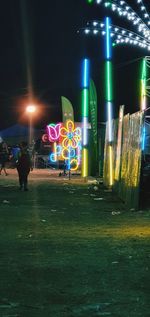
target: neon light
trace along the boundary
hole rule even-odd
[[[59,138],[60,137],[60,133],[61,123],[59,123],[55,125],[53,124],[48,125],[47,128],[49,139],[50,142],[56,142]]]
[[[49,138],[47,134],[44,134],[42,137],[42,141],[45,143],[49,141]]]
[[[110,25],[111,23],[110,18],[106,17],[105,22],[106,35],[105,39],[106,55],[106,98],[107,110],[108,130],[108,146],[109,152],[108,150],[109,156],[109,167],[108,165],[109,173],[109,186],[112,186],[113,184],[113,152],[112,143],[113,139],[112,130],[112,65],[111,61],[112,53],[112,45],[110,37]]]
[[[82,146],[83,144],[82,159],[82,175],[83,177],[87,177],[88,175],[88,147],[87,149],[88,143],[88,115],[89,109],[88,111],[89,105],[89,87],[90,73],[89,68],[90,70],[90,65],[89,60],[85,59],[84,59],[82,63],[82,123],[83,137],[83,141]]]
[[[71,158],[74,158],[76,154],[75,149],[74,149],[70,147],[66,148],[63,148],[62,151],[62,155],[63,159],[68,160]]]
[[[84,88],[82,91],[82,112],[83,116],[89,117],[88,116],[88,112],[89,112],[88,108],[89,102],[89,93],[88,89]]]
[[[109,167],[110,171],[109,169],[110,174],[110,178],[109,181],[110,181],[109,185],[112,186],[113,184],[113,156],[112,145],[110,145],[109,148]]]
[[[141,87],[141,109],[142,111],[146,109],[147,100],[146,95],[146,84],[147,74],[146,67],[147,69],[146,64],[146,58],[144,58],[142,64],[142,72]]]
[[[88,59],[84,59],[82,65],[82,88],[88,88],[89,86],[89,70],[90,66],[89,65],[89,61]]]
[[[112,63],[110,61],[106,61],[106,87],[107,99],[108,101],[112,101],[112,77],[111,79],[112,75]]]
[[[111,142],[112,142],[112,138],[113,140],[112,135],[112,103],[108,101],[107,105],[108,109],[108,126],[109,124],[108,129],[108,141]]]
[[[78,169],[79,165],[79,163],[77,159],[73,159],[70,161],[71,169],[72,171],[76,171]]]
[[[66,127],[62,127],[60,130],[60,134],[63,138],[62,144],[63,148],[68,148],[69,146],[75,149],[78,145],[78,142],[81,141],[81,129],[79,127],[77,128],[74,127],[74,125],[73,121],[69,120],[68,120],[66,124]]]
[[[83,148],[82,153],[82,175],[83,177],[87,177],[88,175],[88,150],[85,148]]]
[[[87,0],[88,3],[91,4],[93,3],[93,0]]]
[[[112,47],[111,43],[110,30],[110,23],[111,25],[110,21],[111,22],[109,17],[106,17],[105,21],[106,31],[106,56],[107,60],[111,59],[112,55]]]
[[[75,128],[74,123],[73,121],[69,120],[66,123],[66,127],[62,127],[60,130],[60,134],[63,139],[62,144],[62,156],[67,162],[67,166],[68,170],[74,170],[78,169],[80,160],[80,157],[78,157],[78,153],[80,153],[80,151],[78,151],[78,147],[81,147],[81,136],[82,136],[80,127]]]
[[[54,152],[50,154],[50,161],[55,162],[57,161],[57,156],[61,156],[62,150],[62,146],[58,145],[55,145]]]
[[[82,137],[83,146],[87,146],[88,142],[88,118],[87,117],[83,117],[83,139]]]

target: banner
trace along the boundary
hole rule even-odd
[[[95,85],[92,79],[90,80],[89,95],[89,104],[90,112],[91,130],[91,175],[94,176],[95,176],[97,171],[98,171],[98,149],[98,144],[97,125],[97,94]]]
[[[62,106],[62,114],[63,120],[62,120],[65,125],[65,122],[68,120],[70,120],[74,122],[74,113],[73,108],[71,103],[67,98],[62,96],[61,98]]]

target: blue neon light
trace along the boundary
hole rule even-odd
[[[82,63],[82,87],[80,88],[88,88],[89,86],[89,77],[90,67],[90,63],[88,59],[86,58],[85,58]]]
[[[107,60],[110,60],[112,57],[112,46],[110,33],[110,29],[111,21],[109,17],[106,17],[105,21],[106,33],[106,56]]]

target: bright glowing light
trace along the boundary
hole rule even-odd
[[[34,113],[36,110],[36,106],[34,105],[28,105],[26,109],[27,112],[30,113]]]
[[[137,0],[137,4],[141,12],[140,11],[141,18],[139,15],[132,7],[128,5],[126,1],[119,1],[113,0],[109,1],[103,0],[100,1],[96,0],[94,1],[98,4],[102,4],[106,7],[110,9],[114,12],[131,22],[131,23],[135,28],[136,26],[136,36],[139,32],[141,34],[140,39],[140,41],[134,42],[136,41],[131,42],[129,41],[127,42],[125,41],[126,37],[120,41],[119,42],[117,38],[114,38],[114,44],[121,44],[128,43],[126,44],[136,45],[142,48],[149,50],[150,42],[150,27],[149,29],[150,23],[150,16],[148,11],[147,10],[145,5],[143,5],[143,0]],[[127,38],[133,35],[131,34],[127,34]],[[143,39],[147,40],[146,41],[142,46]]]
[[[112,101],[112,62],[110,61],[106,61],[106,87],[107,101]]]
[[[88,88],[89,86],[89,68],[90,68],[89,64],[89,60],[85,58],[82,63],[82,88]]]
[[[112,142],[113,138],[112,133],[112,103],[108,101],[107,105],[108,109],[108,141],[111,142]]]
[[[62,143],[62,155],[63,159],[67,160],[68,171],[69,170],[77,170],[79,166],[80,162],[80,158],[79,153],[80,155],[80,149],[79,151],[78,147],[81,147],[82,132],[80,127],[76,127],[75,129],[74,122],[70,120],[69,119],[66,123],[66,127],[62,127],[60,130],[60,134],[63,140]]]
[[[87,88],[84,88],[82,91],[82,113],[84,117],[88,117],[89,109],[88,110],[89,106],[88,108],[89,102],[89,92]]]
[[[147,74],[146,69],[146,58],[144,58],[142,62],[142,72],[141,87],[141,110],[145,110],[146,108],[146,100],[147,102],[146,98],[147,100],[146,95],[146,78]]]
[[[88,175],[88,150],[85,148],[83,148],[82,153],[82,175],[83,177],[87,177]]]
[[[49,141],[49,139],[48,134],[44,134],[42,137],[42,141],[45,143]]]
[[[111,51],[112,51],[111,39],[110,32],[110,18],[108,17],[107,16],[105,21],[106,29],[106,57],[108,60],[111,59],[112,55]]]
[[[68,120],[67,122],[66,120],[66,126],[62,126],[61,122],[57,124],[50,123],[47,127],[48,134],[44,134],[42,138],[43,143],[44,142],[49,142],[53,143],[53,151],[50,155],[50,161],[55,162],[59,159],[57,157],[62,158],[66,161],[68,171],[69,170],[76,170],[79,168],[81,161],[81,152],[82,146],[81,148],[82,136],[82,131],[80,127],[75,127],[74,123],[72,120]],[[57,141],[59,144],[56,143],[56,139]]]
[[[47,129],[50,143],[51,142],[55,142],[59,140],[60,135],[60,131],[62,124],[60,123],[56,124],[57,125],[53,124],[49,124],[47,127]]]
[[[55,162],[57,161],[58,156],[61,156],[62,154],[62,146],[58,145],[55,143],[54,144],[54,152],[50,154],[50,161]]]
[[[87,169],[88,163],[88,150],[87,145],[88,147],[88,126],[89,100],[89,87],[90,75],[89,68],[90,68],[89,64],[89,60],[85,59],[84,59],[82,63],[82,122],[83,128],[82,126],[83,134],[83,139],[82,146],[83,144],[82,159],[82,176],[84,177],[88,176],[88,167]]]
[[[112,64],[111,60],[112,54],[111,55],[112,49],[112,45],[110,39],[111,35],[110,34],[110,19],[108,18],[106,18],[106,36],[105,40],[106,52],[106,76],[105,74],[106,80],[106,96],[107,112],[108,128],[108,132],[109,152],[109,186],[112,186],[113,184],[113,154],[112,143],[113,139],[112,130]]]
[[[113,152],[112,145],[110,145],[109,148],[109,170],[110,168],[109,175],[110,173],[109,181],[109,185],[112,186],[113,184]]]
[[[75,129],[74,122],[70,120],[68,120],[66,124],[66,127],[62,127],[60,130],[60,135],[61,135],[63,139],[62,144],[63,148],[68,148],[69,146],[73,148],[77,148],[78,144],[81,140],[81,129],[79,127]]]
[[[87,117],[83,117],[83,139],[82,137],[83,146],[87,146],[88,144],[88,118]]]

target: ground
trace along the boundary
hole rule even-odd
[[[1,234],[0,245],[0,254],[1,258],[0,265],[0,317],[93,317],[100,316],[123,317],[146,317],[150,316],[149,292],[150,288],[150,275],[149,271],[150,255],[149,250],[150,234],[149,225],[150,213],[148,209],[135,212],[131,210],[125,210],[123,203],[109,190],[102,185],[93,184],[93,179],[89,179],[87,183],[83,182],[79,176],[75,175],[70,180],[66,177],[58,177],[58,173],[47,170],[35,170],[30,174],[29,185],[29,192],[19,192],[16,171],[9,169],[9,176],[0,176],[0,230]]]

